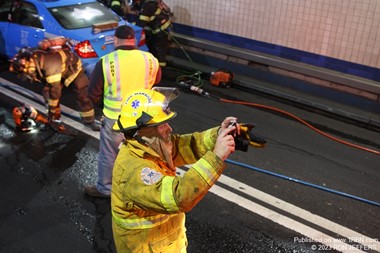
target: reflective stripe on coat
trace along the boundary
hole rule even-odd
[[[189,211],[203,198],[222,173],[225,167],[224,163],[212,152],[217,136],[218,128],[213,128],[206,131],[182,135],[172,135],[173,148],[172,152],[174,165],[178,167],[188,164],[193,164],[182,178],[167,166],[166,162],[152,149],[134,140],[127,140],[122,146],[114,165],[111,200],[114,240],[118,252],[151,252],[145,250],[157,243],[163,241],[171,242],[166,246],[178,245],[176,249],[172,251],[168,248],[161,248],[162,252],[186,252],[187,239],[185,233],[185,212]],[[143,180],[148,175],[144,171],[151,171],[151,180]]]

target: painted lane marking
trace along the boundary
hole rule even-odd
[[[371,238],[312,213],[254,188],[248,185],[242,183],[222,174],[218,181],[219,182],[275,207],[333,232],[344,237],[340,239],[335,238],[283,215],[229,191],[215,184],[209,191],[220,197],[238,205],[250,211],[292,230],[297,232],[315,241],[328,246],[328,249],[335,249],[342,252],[366,252],[359,249],[380,250],[379,240]],[[350,240],[353,241],[355,240],[362,245],[355,246],[347,244]],[[186,172],[178,167],[178,171],[182,175]]]
[[[273,206],[289,213],[293,215],[301,218],[309,222],[317,225],[332,232],[340,235],[346,238],[353,240],[357,240],[361,244],[369,248],[375,248],[380,251],[380,242],[377,240],[366,236],[343,226],[320,216],[314,214],[310,212],[273,196],[238,181],[224,175],[222,175],[218,181],[237,190]]]
[[[40,101],[44,101],[42,96],[31,91],[25,91],[23,87],[19,86],[0,77],[0,83],[6,85],[19,92],[23,94],[24,96],[5,88],[2,86],[0,86],[0,92],[20,102],[23,102],[32,106],[40,112],[44,113],[47,109],[42,105],[30,99],[33,98],[37,99]],[[92,130],[81,123],[68,117],[61,115],[61,119],[63,123],[69,125],[74,128],[82,132],[99,139],[100,133]],[[80,118],[79,112],[72,109],[61,104],[61,108],[62,114],[65,113],[71,115],[75,117]]]
[[[380,244],[378,240],[363,235],[357,232],[300,208],[294,205],[272,196],[224,175],[217,181],[223,184],[233,188],[243,193],[253,197],[259,200],[319,226],[329,230],[346,238],[355,238],[359,239],[358,243],[370,249],[376,250],[380,253]],[[215,185],[209,191],[220,197],[238,205],[259,215],[283,226],[299,233],[315,241],[323,244],[342,252],[365,252],[358,247],[347,244],[341,239],[337,239],[312,228],[290,218],[260,205],[241,196],[231,192],[219,186]],[[0,86],[0,91],[6,95],[21,102],[29,104],[41,112],[45,111],[45,107],[8,89],[6,89]],[[95,132],[90,130],[82,124],[70,118],[63,115],[62,121],[74,128],[98,139],[99,139],[99,132]],[[39,98],[42,102],[42,96],[38,95],[33,92],[24,92],[19,86],[0,77],[0,82],[13,87],[18,90],[26,96],[31,97],[30,93],[34,93],[33,98]],[[74,115],[79,115],[78,112],[62,105],[61,107],[62,111]],[[183,174],[185,171],[179,168],[178,173]]]
[[[347,244],[341,240],[332,237],[317,230],[292,219],[260,205],[216,185],[214,185],[209,191],[213,193],[220,197],[224,198],[248,210],[257,214],[274,222],[299,233],[315,241],[323,244],[329,246],[325,249],[334,249],[345,253],[352,252],[365,252],[354,246]],[[312,245],[312,248],[318,249],[318,246]]]

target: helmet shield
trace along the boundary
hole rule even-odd
[[[118,120],[116,122],[113,127],[114,130],[123,132],[132,130],[136,130],[146,126],[152,126],[161,124],[175,117],[177,113],[170,111],[169,103],[177,97],[179,93],[178,89],[172,88],[161,87],[150,90],[148,89],[141,89],[130,92],[126,97],[126,99],[121,108],[121,113]]]
[[[174,100],[174,99],[178,97],[179,93],[179,90],[177,88],[165,87],[153,87],[152,90],[155,91],[156,91],[164,95],[166,99],[166,102],[169,103]]]

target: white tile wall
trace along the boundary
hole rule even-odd
[[[380,69],[380,0],[191,0],[165,0],[175,14],[174,22],[233,35],[292,48],[352,62]]]

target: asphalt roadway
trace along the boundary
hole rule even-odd
[[[251,148],[246,152],[237,151],[231,157],[223,177],[205,198],[188,214],[186,223],[189,242],[188,253],[240,252],[379,252],[380,220],[379,155],[343,144],[321,135],[288,115],[271,109],[222,102],[216,98],[248,101],[289,112],[311,124],[327,134],[370,150],[380,151],[380,137],[379,132],[335,119],[331,116],[321,115],[309,109],[301,108],[260,94],[244,92],[236,88],[223,89],[207,85],[203,86],[215,97],[209,98],[183,91],[170,107],[179,114],[171,123],[176,133],[184,133],[203,130],[219,124],[226,116],[237,116],[240,122],[256,123],[255,131],[268,141],[264,149]],[[21,98],[38,104],[38,84],[25,83],[3,71],[0,89],[0,161],[1,165],[0,190],[1,199],[0,214],[0,252],[9,253],[26,252],[30,253],[59,252],[116,252],[113,243],[109,200],[88,198],[83,193],[83,185],[95,182],[98,147],[97,134],[79,124],[70,108],[75,109],[71,90],[64,91],[63,100],[65,116],[63,120],[70,130],[71,135],[58,134],[52,131],[38,131],[26,133],[15,132],[11,111]],[[23,87],[16,91],[9,92],[7,80]],[[163,82],[163,86],[173,85],[173,79],[169,78]]]

